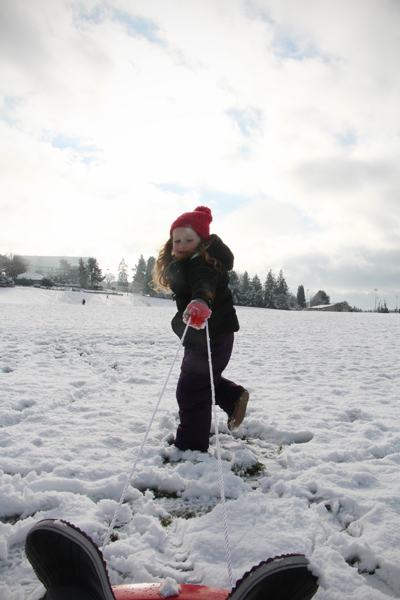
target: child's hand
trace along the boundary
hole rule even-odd
[[[207,319],[211,316],[211,311],[205,303],[201,300],[192,300],[188,305],[185,310],[183,314],[183,322],[188,323],[190,318],[190,326],[198,330],[205,328]]]

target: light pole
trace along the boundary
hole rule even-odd
[[[378,289],[376,288],[374,289],[375,293],[375,313],[376,311],[377,295],[377,293]]]
[[[307,306],[309,306],[309,289],[307,289]]]

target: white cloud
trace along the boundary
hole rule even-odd
[[[387,289],[395,290],[398,283],[394,254],[400,241],[398,202],[399,129],[397,124],[400,89],[398,71],[400,7],[395,0],[359,0],[330,2],[326,0],[205,0],[201,2],[125,0],[67,2],[67,0],[4,1],[0,8],[0,126],[2,135],[0,188],[3,231],[0,252],[95,255],[105,267],[115,270],[122,256],[132,264],[140,254],[153,254],[168,234],[170,223],[179,213],[212,200],[216,230],[232,245],[239,267],[264,277],[269,269],[283,269],[294,292],[299,282],[310,288],[326,280],[336,290],[362,290],[385,273]],[[382,271],[384,261],[394,266]],[[371,279],[364,277],[368,266]]]

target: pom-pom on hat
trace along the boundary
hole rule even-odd
[[[171,238],[174,229],[180,227],[189,227],[197,233],[202,238],[207,241],[210,239],[210,225],[213,220],[211,210],[207,207],[203,206],[199,206],[192,212],[184,213],[175,220],[171,226],[170,231]]]

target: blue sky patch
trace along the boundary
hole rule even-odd
[[[9,96],[4,96],[2,104],[0,107],[0,119],[9,125],[15,124],[15,119],[13,115],[14,111],[19,105],[21,101],[17,97]]]
[[[243,159],[248,160],[251,156],[251,150],[249,145],[244,144],[240,146],[239,146],[238,150],[240,155]]]
[[[197,205],[203,205],[210,206],[211,209],[220,211],[225,214],[231,212],[251,200],[251,198],[240,195],[226,193],[213,190],[189,188],[166,183],[167,184],[152,184],[158,189],[165,192],[170,192],[182,197],[186,194],[195,194],[198,196]]]
[[[75,151],[79,156],[82,163],[89,164],[98,158],[99,149],[76,138],[71,137],[61,134],[59,134],[51,139],[51,144],[54,148],[65,149],[71,149]]]
[[[268,23],[273,25],[275,23],[267,9],[261,8],[260,6],[256,6],[254,3],[249,0],[246,0],[244,4],[245,13],[248,18],[255,20],[261,20]]]
[[[58,134],[51,139],[51,144],[53,147],[63,149],[70,148],[78,150],[80,145],[79,140],[62,134]]]
[[[357,144],[357,137],[354,131],[349,129],[344,132],[344,133],[335,135],[337,140],[338,140],[340,144],[347,147],[350,146]]]
[[[322,231],[325,229],[319,225],[316,221],[306,214],[296,206],[292,204],[286,204],[290,209],[300,217],[302,224],[303,231],[310,232]]]
[[[129,12],[116,9],[113,9],[112,14],[112,20],[119,22],[124,26],[127,34],[132,37],[143,37],[152,42],[162,43],[158,36],[159,32],[159,27],[152,21],[139,16],[132,16]]]
[[[233,108],[226,111],[226,113],[229,117],[233,118],[236,123],[240,129],[243,135],[247,136],[251,136],[254,132],[256,130],[260,129],[262,121],[262,112],[260,109],[252,107],[248,107],[245,109],[241,110]]]
[[[84,9],[79,12],[79,18],[85,21],[92,22],[96,24],[103,22],[105,17],[104,8],[98,5],[85,11]]]
[[[115,22],[120,23],[124,28],[128,36],[133,37],[142,37],[152,42],[163,44],[163,42],[159,37],[159,26],[153,21],[137,15],[133,15],[129,12],[124,10],[120,10],[113,7],[105,5],[101,6],[97,5],[91,10],[80,12],[79,17],[82,20],[91,22],[95,24],[99,24],[103,22],[108,18]]]
[[[307,59],[323,58],[319,53],[314,45],[310,44],[306,40],[290,35],[291,34],[278,26],[275,31],[275,35],[272,44],[272,50],[276,56],[283,58],[288,58],[300,61]]]

